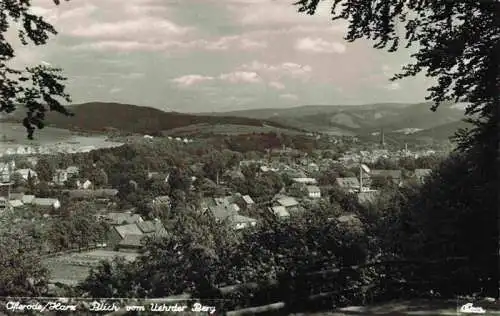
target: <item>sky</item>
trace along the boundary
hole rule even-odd
[[[423,76],[390,83],[388,79],[410,60],[410,51],[390,53],[372,48],[373,43],[363,39],[350,44],[343,39],[348,26],[342,21],[331,21],[330,0],[323,2],[316,15],[312,16],[297,12],[297,8],[288,0],[74,0],[56,6],[50,0],[33,0],[33,12],[40,15],[53,24],[59,33],[44,46],[35,47],[16,44],[16,58],[11,62],[18,67],[43,63],[63,68],[67,80],[67,89],[75,103],[98,101],[117,102],[153,107],[168,111],[191,112],[213,112],[260,108],[282,108],[305,105],[343,105],[388,102],[422,102],[427,93],[426,89],[431,83]]]

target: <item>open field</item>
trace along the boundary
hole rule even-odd
[[[138,254],[132,253],[119,252],[102,250],[95,250],[86,252],[66,254],[59,256],[50,258],[43,260],[43,264],[48,268],[51,274],[51,282],[58,282],[68,284],[75,284],[85,279],[88,275],[91,268],[97,265],[100,261],[107,260],[112,260],[115,256],[123,257],[127,260],[132,261],[138,257]]]
[[[27,135],[26,128],[20,123],[0,122],[0,141],[5,142],[26,145],[37,145],[71,140],[71,138],[75,136],[74,133],[64,129],[50,127],[46,127],[41,130],[36,130],[34,136],[35,140],[28,140]]]
[[[246,125],[224,124],[218,124],[214,125],[202,123],[203,124],[195,124],[183,127],[176,128],[162,132],[166,135],[179,136],[193,136],[203,134],[233,135],[245,134],[258,133],[267,133],[271,132],[293,134],[301,134],[301,132],[293,130],[279,128],[271,126],[254,126]]]

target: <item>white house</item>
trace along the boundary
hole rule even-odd
[[[50,208],[51,207],[54,209],[59,209],[61,206],[60,202],[58,199],[50,198],[35,198],[34,200],[33,198],[32,204],[37,206],[46,207]]]
[[[293,178],[292,181],[296,183],[304,184],[313,185],[317,184],[317,180],[313,178],[301,177],[303,178]]]
[[[78,180],[77,181],[77,185],[78,189],[87,189],[91,188],[92,184],[93,183],[89,180],[82,181]]]
[[[275,207],[271,207],[270,210],[275,216],[281,219],[285,219],[290,217],[290,214],[284,206],[273,206]]]
[[[321,192],[319,187],[314,185],[310,185],[306,187],[308,196],[310,198],[321,198]]]

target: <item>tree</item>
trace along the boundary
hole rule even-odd
[[[5,233],[4,231],[0,237],[0,263],[2,267],[0,274],[0,295],[5,297],[8,296],[18,296],[16,297],[29,296],[35,297],[44,295],[48,288],[48,273],[47,269],[43,267],[39,256],[37,253],[38,246],[36,240],[27,235],[24,230]]]
[[[55,167],[52,161],[47,158],[44,157],[39,159],[36,165],[35,170],[37,174],[37,176],[40,181],[51,182],[53,178],[53,176],[55,172]]]
[[[437,85],[429,88],[428,100],[432,100],[434,104],[431,109],[435,111],[444,101],[467,102],[466,114],[475,127],[458,135],[462,149],[482,148],[494,154],[497,146],[500,96],[498,90],[500,75],[500,21],[498,17],[500,6],[499,1],[412,1],[398,0],[391,2],[375,0],[361,2],[353,0],[342,1],[334,0],[332,6],[333,20],[343,19],[349,21],[349,28],[345,39],[350,42],[363,38],[375,41],[374,48],[381,49],[388,48],[389,53],[399,49],[402,42],[406,42],[406,48],[418,45],[417,52],[411,55],[416,61],[402,68],[402,73],[394,75],[391,81],[413,76],[425,70],[427,76],[437,78]],[[315,13],[320,0],[298,0],[299,12]],[[404,40],[398,33],[398,26],[405,22],[405,33]],[[342,10],[338,8],[343,1]]]
[[[436,79],[437,84],[429,88],[427,100],[433,100],[433,112],[446,101],[467,102],[465,113],[469,122],[474,125],[471,129],[458,131],[454,139],[458,141],[458,151],[465,155],[448,159],[441,176],[423,186],[419,205],[415,210],[414,222],[420,225],[416,231],[425,231],[423,235],[415,234],[423,244],[420,256],[425,253],[428,258],[439,258],[464,255],[470,259],[468,272],[475,274],[482,286],[474,284],[487,295],[499,297],[498,285],[493,280],[498,280],[498,230],[496,218],[498,214],[498,168],[500,164],[498,152],[498,129],[500,102],[498,90],[500,83],[500,1],[420,1],[412,0],[378,1],[335,0],[332,7],[333,19],[343,19],[349,21],[349,29],[345,39],[351,42],[363,38],[375,41],[374,48],[381,49],[388,48],[389,53],[398,50],[402,42],[406,42],[406,47],[418,46],[412,56],[415,62],[403,67],[402,71],[390,80],[404,79],[425,71],[426,75]],[[301,0],[296,3],[300,11],[314,14],[320,0]],[[432,230],[436,224],[442,233],[438,242],[433,236]],[[406,31],[404,39],[398,35],[398,26],[403,23]],[[442,271],[449,275],[451,269],[444,267]],[[464,286],[472,278],[465,278]],[[475,245],[480,239],[482,246]],[[342,9],[338,11],[341,1]],[[477,231],[470,228],[477,227]]]
[[[12,113],[19,104],[25,105],[28,111],[23,123],[27,130],[29,139],[33,139],[33,135],[35,128],[43,129],[46,111],[55,111],[69,116],[73,115],[58,101],[61,99],[67,102],[72,102],[69,96],[65,91],[65,86],[61,83],[67,79],[60,74],[61,69],[45,65],[41,65],[20,70],[11,68],[8,63],[15,58],[15,52],[13,46],[4,35],[11,27],[13,23],[18,30],[18,36],[22,44],[27,46],[30,42],[38,46],[46,44],[51,35],[56,35],[57,32],[52,25],[46,22],[43,18],[32,13],[30,1],[0,1],[0,8],[0,55],[0,91],[0,112]],[[55,5],[59,5],[59,0],[54,0]]]

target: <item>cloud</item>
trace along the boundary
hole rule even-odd
[[[306,78],[310,75],[312,71],[312,67],[308,65],[303,65],[292,62],[285,62],[276,65],[272,65],[257,61],[250,62],[252,63],[240,65],[240,69],[249,70],[256,72],[262,75],[267,77],[276,79],[285,76],[289,76],[297,78]]]
[[[245,37],[244,35],[237,35],[235,36],[225,36],[214,39],[202,39],[189,42],[185,44],[185,47],[196,47],[209,50],[227,50],[231,49],[248,50],[261,49],[267,47],[267,43],[264,41],[253,40]]]
[[[301,51],[316,53],[338,53],[340,54],[346,52],[346,47],[344,44],[337,42],[328,42],[320,38],[315,38],[307,37],[298,40],[295,44],[295,49]]]
[[[238,83],[242,82],[251,83],[256,83],[261,82],[261,78],[260,77],[256,72],[236,71],[234,72],[222,74],[219,77],[220,79],[226,81],[233,83]]]
[[[273,88],[278,90],[282,90],[285,89],[285,85],[283,83],[276,81],[271,81],[270,83],[269,81],[269,86]]]
[[[282,94],[279,96],[281,99],[292,100],[290,101],[295,101],[299,99],[297,95],[293,94]]]
[[[90,25],[77,27],[68,33],[70,35],[80,37],[99,39],[135,39],[143,37],[148,38],[160,38],[163,36],[181,35],[186,33],[191,29],[187,27],[182,27],[168,20],[164,19],[149,17],[140,18],[126,21],[109,22],[95,23]]]
[[[237,1],[229,0],[224,0],[229,3],[228,7],[233,13],[238,23],[248,26],[279,25],[315,24],[328,22],[330,14],[330,1],[325,1],[319,3],[317,13],[313,16],[298,12],[298,7],[293,5],[294,1],[245,0],[241,0]]]
[[[190,75],[186,75],[173,79],[172,82],[176,83],[181,87],[187,87],[203,82],[213,80],[214,78],[210,76],[205,76],[196,74],[192,74]]]

